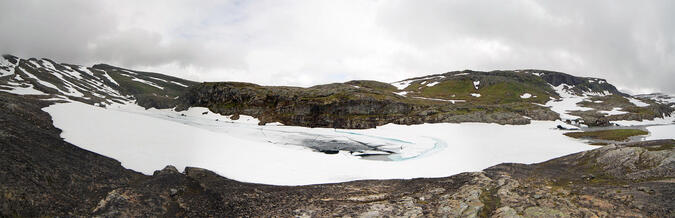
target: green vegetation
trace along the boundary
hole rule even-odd
[[[590,180],[583,181],[588,184],[601,185],[610,185],[614,186],[623,185],[626,183],[625,181],[617,178],[605,172],[605,169],[596,162],[596,156],[583,156],[577,163],[576,170],[583,173],[585,175],[594,175]]]
[[[583,107],[593,108],[597,110],[611,110],[614,108],[622,108],[622,111],[628,112],[631,114],[636,114],[643,118],[649,118],[660,115],[662,112],[655,110],[654,101],[647,99],[642,99],[640,100],[651,105],[646,107],[640,107],[636,106],[623,96],[619,95],[607,95],[605,96],[596,96],[589,99],[591,101],[583,101],[577,104]],[[617,117],[619,120],[626,116],[625,114],[620,114],[616,115],[609,115],[610,119],[613,117]]]
[[[360,87],[369,88],[384,91],[396,91],[397,89],[396,87],[390,84],[377,81],[367,80],[354,80],[352,81],[347,82],[344,84],[352,85]]]
[[[409,95],[429,98],[434,98],[460,100],[465,100],[470,103],[481,105],[488,105],[525,102],[544,103],[551,99],[548,97],[558,97],[550,87],[542,78],[530,74],[508,71],[501,71],[499,72],[471,72],[471,74],[456,76],[448,73],[445,77],[431,76],[426,79],[423,78],[411,83],[405,90],[411,92]],[[520,98],[524,93],[528,93],[533,96],[529,98]],[[480,81],[477,90],[474,86],[473,81]],[[471,95],[473,93],[480,94],[480,97],[475,97]],[[438,82],[433,86],[426,86],[428,84]]]
[[[595,143],[590,143],[590,145],[603,146],[608,145],[608,143],[600,142],[593,142]]]
[[[620,95],[608,95],[604,96],[595,96],[589,99],[591,101],[582,101],[577,104],[581,106],[602,110],[611,110],[616,107],[622,108],[626,108],[634,106],[634,105],[630,103],[627,99]]]
[[[614,129],[612,130],[604,130],[584,132],[574,132],[564,133],[564,135],[575,138],[593,139],[597,139],[617,141],[623,141],[627,140],[630,136],[645,135],[649,133],[643,130],[633,129]]]
[[[490,188],[486,188],[482,189],[480,196],[479,194],[479,199],[484,205],[482,209],[478,213],[478,217],[491,217],[496,209],[500,207],[501,203],[501,199],[497,195],[498,188],[497,187],[494,187]]]
[[[648,149],[646,150],[653,151],[671,150],[675,148],[675,144],[671,143],[667,143],[669,144],[664,144],[657,147],[658,146],[650,146],[644,148]]]

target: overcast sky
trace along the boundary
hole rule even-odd
[[[135,69],[154,71],[198,81],[243,81],[271,85],[295,85],[304,86],[357,79],[393,81],[411,77],[464,69],[485,70],[538,68],[566,72],[574,75],[606,78],[621,89],[636,92],[662,91],[675,94],[675,1],[398,1],[313,1],[170,1],[166,0],[148,1],[93,0],[64,1],[2,0],[0,4],[0,53],[8,53],[23,57],[45,57],[60,62],[88,65],[104,63]]]

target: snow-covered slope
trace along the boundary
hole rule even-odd
[[[0,91],[26,95],[40,95],[49,98],[61,98],[99,105],[107,105],[137,100],[150,106],[162,106],[157,102],[164,101],[170,101],[186,90],[189,86],[197,84],[195,82],[153,73],[133,71],[106,65],[97,65],[90,67],[61,63],[57,63],[48,59],[38,59],[34,58],[24,59],[9,55],[3,55],[0,59]]]

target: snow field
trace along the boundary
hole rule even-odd
[[[337,129],[293,127],[280,125],[257,126],[257,119],[242,116],[241,120],[233,121],[227,117],[209,113],[201,115],[206,109],[194,108],[186,112],[173,112],[166,110],[145,110],[133,105],[111,106],[107,109],[74,102],[53,105],[44,109],[53,117],[54,125],[63,130],[62,137],[67,141],[88,150],[119,160],[125,167],[149,174],[170,164],[180,169],[189,166],[206,168],[231,179],[247,182],[281,185],[299,185],[338,182],[366,179],[383,179],[451,176],[460,172],[477,171],[503,162],[535,163],[568,154],[594,148],[579,141],[563,136],[555,127],[561,121],[533,121],[531,125],[516,126],[478,123],[448,124],[396,125],[390,124],[373,129],[359,130],[339,130],[366,137],[394,139],[413,143],[410,149],[402,151],[401,161],[383,161],[365,160],[343,152],[332,155],[320,153],[301,146],[278,144],[257,138],[251,132],[277,133],[273,140],[284,140],[284,132],[295,134],[314,134],[331,136]],[[407,160],[408,154],[424,154]],[[208,123],[216,120],[223,121],[216,124]],[[168,117],[172,113],[179,118]],[[485,133],[490,133],[490,137],[485,137]]]

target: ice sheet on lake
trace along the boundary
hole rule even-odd
[[[432,177],[441,177],[469,171],[478,171],[493,165],[506,162],[533,163],[593,148],[578,141],[562,135],[555,127],[560,121],[534,121],[529,125],[503,125],[482,123],[402,125],[390,124],[373,129],[357,130],[339,130],[324,128],[309,128],[278,125],[257,126],[257,119],[244,116],[237,120],[211,113],[202,107],[183,112],[151,109],[146,111],[135,105],[112,105],[107,109],[74,102],[55,104],[43,109],[52,115],[55,126],[63,130],[61,136],[67,141],[88,150],[117,159],[126,167],[148,174],[169,164],[174,165],[180,169],[186,166],[203,167],[224,176],[238,181],[283,185],[295,185],[340,182],[364,179],[382,179]],[[365,160],[343,151],[332,155],[316,152],[306,147],[279,143],[302,139],[307,135],[334,139],[348,135],[364,142],[391,142],[390,149],[400,149],[400,161],[381,161]],[[486,132],[490,132],[490,137],[485,137]]]
[[[663,125],[651,126],[647,127],[648,131],[650,132],[649,136],[646,137],[647,140],[666,139],[675,139],[675,124],[672,124],[668,125]]]

